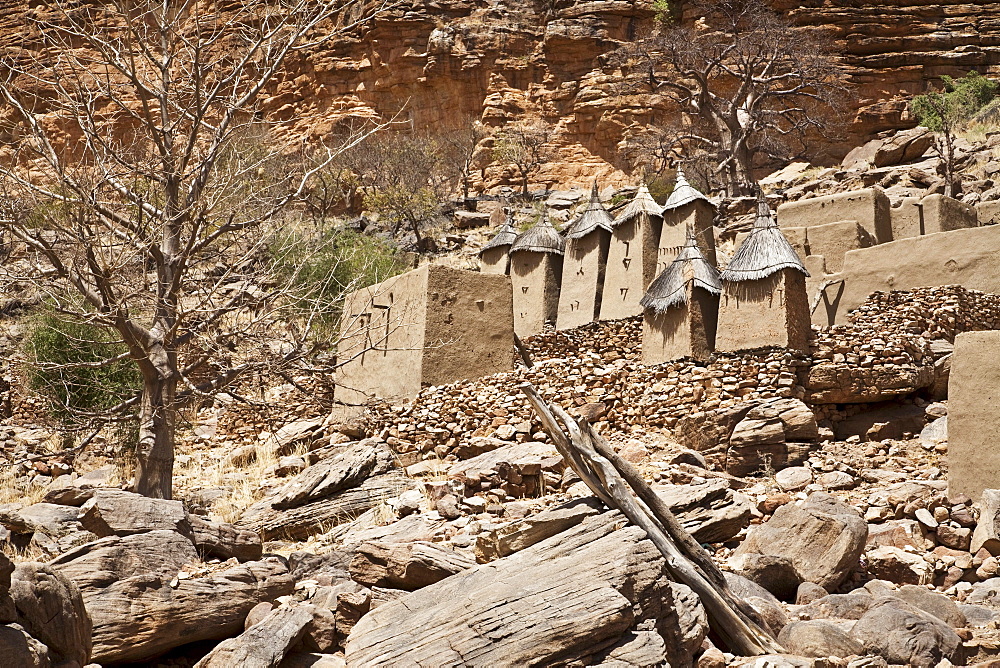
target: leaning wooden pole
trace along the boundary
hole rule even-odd
[[[774,639],[743,612],[721,578],[721,574],[705,552],[690,535],[632,467],[627,467],[627,478],[616,467],[614,462],[622,462],[586,423],[582,427],[559,406],[548,406],[529,382],[520,387],[538,414],[555,447],[592,491],[609,507],[620,511],[633,523],[643,529],[663,556],[672,577],[691,588],[701,599],[713,628],[730,650],[744,656],[751,656],[784,652]],[[635,496],[628,490],[636,490]]]

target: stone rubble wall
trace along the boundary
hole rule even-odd
[[[875,295],[854,315],[852,324],[814,331],[810,355],[775,349],[716,355],[708,364],[684,359],[653,366],[640,363],[641,318],[593,323],[576,329],[546,333],[524,340],[535,366],[464,383],[425,388],[413,402],[403,406],[373,405],[372,424],[404,458],[445,457],[475,437],[496,437],[508,441],[546,440],[518,387],[526,381],[535,385],[543,396],[611,431],[629,432],[673,428],[681,417],[760,399],[789,396],[807,401],[820,420],[836,421],[858,413],[866,405],[911,394],[934,381],[934,356],[929,345],[933,338],[951,338],[960,331],[993,328],[1000,320],[1000,295],[989,295],[954,286]]]

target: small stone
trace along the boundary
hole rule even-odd
[[[922,524],[927,527],[932,529],[938,527],[938,523],[934,518],[930,511],[925,508],[918,508],[914,514],[915,518]]]
[[[801,466],[796,466],[783,469],[775,474],[775,482],[784,492],[792,492],[802,490],[813,481],[813,476],[812,472],[809,468]]]
[[[844,472],[838,471],[833,472],[825,473],[818,477],[816,482],[823,488],[829,490],[833,490],[850,489],[857,485],[854,477]]]
[[[447,494],[435,502],[435,509],[447,520],[453,520],[461,517],[462,513],[458,506],[458,499],[452,494]]]
[[[797,589],[795,601],[796,605],[806,605],[812,602],[828,595],[828,593],[823,587],[811,582],[802,582]]]
[[[399,495],[399,502],[397,506],[397,513],[402,517],[419,512],[421,503],[423,499],[422,494],[417,490],[408,490]]]

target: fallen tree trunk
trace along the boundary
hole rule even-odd
[[[540,418],[554,445],[592,491],[610,508],[617,509],[644,531],[664,557],[671,575],[680,582],[690,587],[700,598],[714,630],[733,652],[745,656],[781,653],[783,649],[742,610],[734,596],[729,592],[721,573],[708,554],[679,523],[666,505],[648,486],[637,471],[614,453],[604,440],[585,422],[579,424],[558,406],[548,406],[530,383],[524,383],[521,388]]]

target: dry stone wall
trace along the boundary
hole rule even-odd
[[[403,406],[373,405],[371,423],[407,461],[447,456],[478,438],[491,437],[509,441],[546,440],[518,388],[524,381],[534,384],[545,397],[610,430],[624,432],[675,428],[681,418],[764,398],[798,398],[810,405],[819,420],[834,422],[853,416],[869,404],[907,395],[931,384],[935,378],[935,356],[930,342],[936,338],[951,339],[960,331],[990,329],[1000,323],[1000,297],[952,286],[873,295],[850,324],[814,331],[809,355],[774,348],[735,354],[716,354],[708,364],[684,359],[653,366],[641,364],[641,320],[637,318],[593,323],[576,329],[546,333],[524,340],[535,366],[459,384],[425,388],[412,403]]]

